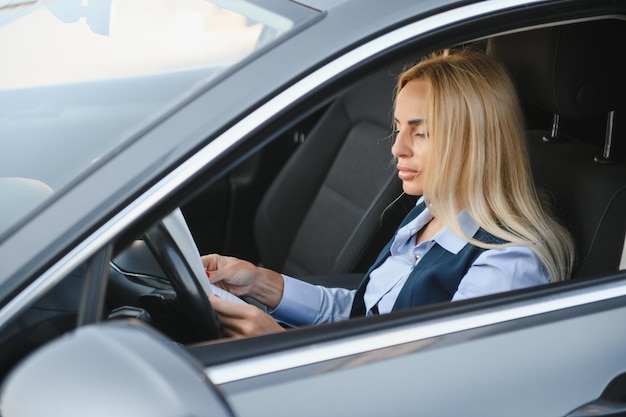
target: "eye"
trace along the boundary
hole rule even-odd
[[[424,128],[420,126],[420,128],[414,130],[413,134],[415,138],[424,139],[429,137],[428,132]]]
[[[420,119],[420,123],[418,123],[412,124],[411,128],[411,132],[414,138],[419,139],[423,139],[428,138],[428,133],[426,127],[423,122],[422,123]]]

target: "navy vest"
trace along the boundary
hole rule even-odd
[[[436,244],[426,253],[410,274],[399,294],[392,311],[441,302],[450,301],[457,289],[462,278],[475,260],[485,249],[469,244],[465,245],[461,251],[455,255]],[[372,271],[380,266],[390,254],[390,248],[395,235],[381,252],[375,262],[370,268],[357,290],[351,310],[351,317],[365,316],[364,293]],[[409,212],[399,227],[400,228],[407,224],[418,216],[425,208],[425,204],[421,203]],[[478,240],[491,243],[499,243],[503,242],[480,228],[473,237]]]

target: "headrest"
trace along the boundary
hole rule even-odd
[[[2,177],[0,180],[0,234],[52,194],[53,190],[47,185],[39,180],[15,177]]]
[[[615,110],[625,91],[625,75],[623,59],[621,51],[626,22],[615,20],[600,20],[535,30],[496,37],[490,40],[490,52],[501,60],[514,78],[521,101],[536,106],[564,117],[581,117]]]

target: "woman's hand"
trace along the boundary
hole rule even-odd
[[[270,316],[257,307],[252,305],[240,304],[231,302],[212,295],[209,299],[227,336],[238,338],[263,335],[284,331],[284,328],[281,326]]]
[[[276,272],[265,268],[260,268],[249,262],[233,257],[224,256],[216,254],[204,255],[201,259],[211,283],[217,285],[235,295],[241,297],[249,297],[253,298],[272,309],[276,308],[282,299],[284,282],[282,276]]]
[[[257,277],[262,271],[251,263],[234,257],[229,257],[216,254],[202,256],[202,262],[209,278],[210,282],[219,286],[235,295],[240,297],[251,296],[250,292]]]

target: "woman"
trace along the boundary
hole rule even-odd
[[[573,243],[567,231],[555,222],[541,205],[532,181],[525,144],[522,117],[513,84],[502,67],[491,57],[480,53],[460,51],[456,53],[433,55],[402,73],[399,78],[394,111],[396,137],[392,150],[405,193],[422,197],[400,226],[391,242],[383,250],[357,290],[335,289],[315,286],[235,258],[212,255],[203,256],[203,262],[211,281],[236,295],[251,297],[268,307],[269,315],[254,306],[237,305],[211,296],[211,301],[227,333],[233,336],[255,335],[284,330],[280,323],[296,326],[342,320],[350,317],[383,313],[426,304],[474,297],[568,279],[573,261]]]

